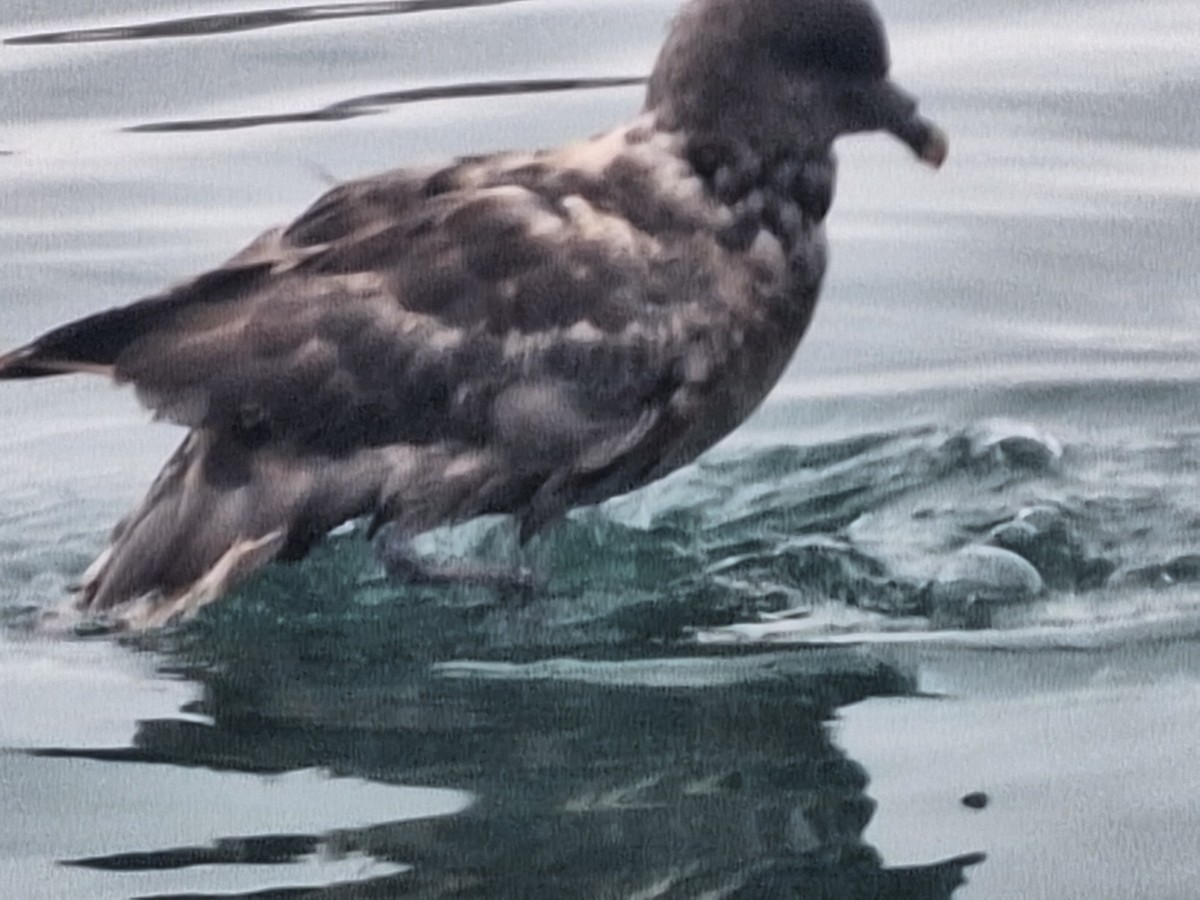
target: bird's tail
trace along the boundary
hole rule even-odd
[[[142,503],[114,528],[110,545],[84,573],[75,604],[84,614],[114,614],[132,628],[152,627],[189,615],[226,592],[249,573],[280,555],[295,538],[295,491],[288,493],[286,479],[269,485],[249,464],[239,467],[232,454],[211,431],[194,430],[188,436],[167,463]]]

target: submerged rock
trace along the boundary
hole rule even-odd
[[[1004,419],[988,419],[965,431],[959,439],[969,461],[1007,467],[1039,470],[1047,468],[1058,462],[1063,454],[1063,446],[1053,435],[1042,431],[1032,424]]]
[[[1027,560],[1015,553],[998,547],[973,544],[960,550],[946,559],[926,589],[927,613],[935,626],[981,628],[990,627],[993,612],[996,608],[1031,602],[1044,592],[1045,584],[1037,569]]]
[[[979,810],[985,809],[989,802],[989,798],[987,794],[981,791],[968,793],[961,798],[961,803],[970,809]]]
[[[1089,590],[1102,586],[1117,566],[1114,562],[1106,558],[1090,556],[1068,513],[1054,506],[1043,504],[1024,508],[1012,519],[995,526],[989,533],[986,540],[989,545],[1016,553],[1034,566],[1048,587],[1063,590]]]

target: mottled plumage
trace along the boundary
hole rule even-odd
[[[272,558],[297,559],[332,527],[362,514],[409,534],[487,513],[515,514],[524,540],[568,509],[633,489],[684,465],[743,421],[779,379],[811,317],[826,263],[822,224],[834,192],[833,140],[850,131],[889,129],[934,165],[946,154],[944,138],[888,80],[883,32],[871,7],[860,0],[692,0],[677,18],[650,80],[645,110],[631,123],[560,149],[463,159],[441,168],[399,170],[336,186],[287,227],[268,232],[221,267],[159,295],[68,324],[0,358],[0,378],[96,371],[131,384],[156,415],[192,429],[141,503],[114,531],[112,546],[86,574],[79,605],[97,611],[148,596],[159,610],[186,609],[217,596],[245,572]]]

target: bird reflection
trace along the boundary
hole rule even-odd
[[[728,654],[631,661],[565,660],[525,664],[388,664],[381,658],[337,665],[325,640],[313,636],[307,652],[227,632],[192,638],[175,661],[203,686],[202,699],[189,711],[209,718],[143,721],[132,749],[62,753],[130,762],[150,762],[255,772],[278,772],[316,766],[391,783],[466,789],[476,802],[459,815],[388,823],[319,836],[323,853],[360,853],[413,866],[408,871],[358,883],[354,890],[379,889],[379,896],[431,897],[893,898],[949,898],[981,853],[911,868],[887,868],[862,835],[873,813],[866,772],[831,742],[826,723],[837,705],[906,689],[900,674],[849,651]],[[252,862],[265,846],[283,863],[288,846],[311,853],[316,835],[221,841],[216,850]],[[138,866],[138,855],[114,845],[114,856],[76,862],[98,868]],[[159,865],[179,848],[141,854],[142,865]],[[312,896],[343,896],[334,886]]]

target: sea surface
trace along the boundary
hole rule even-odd
[[[743,428],[692,466],[645,490],[572,515],[522,553],[550,581],[524,606],[466,589],[407,589],[385,583],[358,533],[348,528],[299,565],[272,567],[185,626],[135,637],[42,634],[39,628],[181,437],[176,427],[152,423],[130,393],[86,377],[3,384],[0,400],[0,896],[8,898],[250,897],[593,898],[1188,898],[1200,895],[1200,807],[1192,750],[1200,739],[1200,138],[1200,5],[1191,0],[879,0],[892,40],[895,76],[951,136],[951,159],[934,175],[882,135],[844,139],[830,231],[831,268],[816,321],[781,385]],[[585,136],[632,114],[674,3],[661,0],[427,0],[289,5],[272,0],[5,0],[0,18],[0,342],[6,350],[65,320],[146,295],[228,257],[266,227],[296,214],[331,182],[394,166]],[[432,554],[511,561],[518,553],[509,523],[487,519],[421,539]]]

